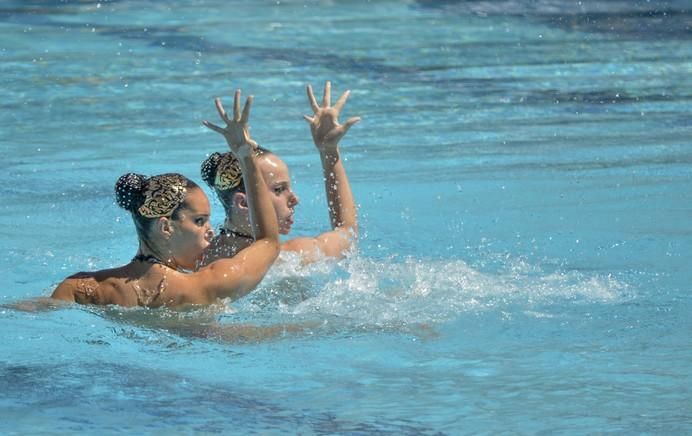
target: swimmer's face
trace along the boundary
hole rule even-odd
[[[259,168],[270,191],[273,205],[276,212],[280,234],[289,234],[294,221],[294,208],[299,202],[298,198],[291,189],[291,183],[288,168],[284,162],[276,156],[272,154],[265,154],[259,161]]]
[[[209,244],[214,235],[210,223],[210,205],[207,197],[200,188],[188,188],[184,204],[177,213],[175,219],[171,219],[172,233],[169,240],[170,248],[177,264],[187,269],[194,269],[203,251]]]

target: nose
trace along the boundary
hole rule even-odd
[[[299,198],[295,193],[291,192],[291,195],[289,199],[289,207],[293,208],[294,207],[299,204]]]
[[[211,242],[214,237],[214,231],[210,226],[205,233],[204,238],[209,242]]]

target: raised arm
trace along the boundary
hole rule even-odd
[[[332,230],[324,233],[314,238],[296,238],[283,244],[282,249],[302,252],[305,260],[310,260],[317,254],[313,252],[317,250],[326,256],[341,258],[351,246],[357,235],[357,216],[356,207],[346,172],[340,155],[339,142],[353,125],[360,121],[359,117],[351,117],[343,124],[339,124],[338,117],[351,92],[346,90],[332,107],[331,104],[331,83],[327,80],[324,90],[322,106],[317,103],[311,86],[307,85],[307,97],[313,111],[313,116],[304,116],[305,120],[309,123],[314,143],[320,154],[322,165],[328,208]]]
[[[235,94],[233,119],[229,119],[220,100],[215,100],[217,110],[227,127],[222,128],[207,121],[202,122],[205,126],[223,135],[232,151],[239,160],[243,175],[251,221],[256,241],[231,259],[220,259],[194,273],[195,280],[201,280],[202,289],[206,289],[209,300],[228,297],[240,298],[256,287],[278,255],[279,251],[278,226],[275,212],[271,202],[270,193],[257,166],[257,143],[249,137],[248,120],[253,98],[249,96],[241,114],[240,107],[240,89]]]

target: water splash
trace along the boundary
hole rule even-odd
[[[378,260],[355,256],[338,263],[323,262],[306,267],[290,262],[275,266],[257,291],[233,305],[238,311],[259,314],[274,311],[282,314],[303,317],[336,317],[354,326],[372,325],[377,326],[418,323],[425,324],[446,322],[467,313],[495,310],[515,310],[528,311],[553,305],[591,303],[613,303],[624,297],[627,285],[610,275],[602,275],[577,271],[559,271],[545,272],[539,267],[520,260],[507,261],[501,269],[489,272],[474,268],[462,260],[422,260],[410,258],[402,260]]]
[[[225,301],[210,306],[185,310],[83,306],[80,311],[116,322],[116,327],[100,339],[109,344],[125,339],[149,346],[158,344],[165,350],[187,348],[197,343],[175,337],[220,340],[224,342],[254,342],[280,338],[288,334],[326,336],[383,331],[428,335],[434,327],[472,315],[495,312],[505,317],[521,314],[536,318],[550,318],[571,306],[585,304],[616,304],[628,298],[629,285],[611,275],[560,269],[545,272],[542,267],[523,260],[497,256],[477,267],[460,260],[428,260],[412,258],[376,259],[355,255],[338,262],[327,260],[304,266],[297,256],[283,255],[281,261],[274,265],[260,287],[244,298],[235,302]]]

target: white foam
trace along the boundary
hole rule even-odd
[[[307,316],[311,314],[349,319],[359,324],[378,325],[443,322],[464,313],[492,310],[507,311],[518,310],[550,316],[538,308],[558,304],[609,303],[619,300],[627,286],[612,276],[574,271],[559,271],[545,272],[539,267],[520,260],[506,260],[497,271],[489,272],[474,268],[461,260],[440,260],[396,259],[378,260],[355,256],[337,263],[326,261],[301,267],[297,259],[285,261],[275,266],[259,288],[251,296],[234,304],[241,311],[277,311],[284,314]]]

